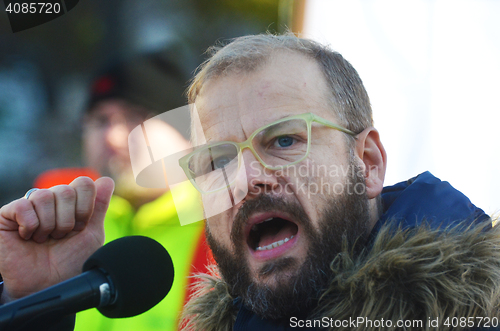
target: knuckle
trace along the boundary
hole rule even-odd
[[[54,197],[52,192],[46,189],[35,191],[30,198],[30,200],[35,204],[48,204],[52,202]]]
[[[62,185],[54,188],[56,190],[55,195],[56,193],[56,196],[65,201],[72,200],[76,199],[76,193],[74,189],[68,185]]]
[[[94,191],[95,187],[94,181],[91,178],[82,176],[77,178],[70,184],[72,187],[76,187],[80,190],[85,191]]]

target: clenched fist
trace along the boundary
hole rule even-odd
[[[82,265],[93,252],[103,245],[104,239],[103,221],[115,185],[110,178],[104,177],[94,181],[87,177],[79,177],[70,184],[34,191],[28,199],[20,198],[0,208],[0,273],[4,280],[4,290],[1,298],[3,302],[16,299],[33,293],[75,276],[81,272]]]

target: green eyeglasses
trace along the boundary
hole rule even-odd
[[[212,193],[229,187],[236,177],[242,163],[241,151],[245,148],[249,148],[258,161],[267,169],[276,170],[299,163],[307,157],[310,149],[311,139],[311,131],[312,121],[353,136],[357,135],[354,132],[311,113],[304,114],[287,117],[266,125],[252,133],[246,141],[240,143],[229,141],[225,141],[199,146],[192,152],[180,159],[179,163],[187,177],[199,192],[203,194]]]

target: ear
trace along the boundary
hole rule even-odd
[[[370,199],[377,197],[382,192],[387,162],[387,156],[384,148],[380,140],[378,131],[374,127],[369,127],[357,135],[356,141],[355,154],[361,160],[364,167],[364,171],[367,196]]]

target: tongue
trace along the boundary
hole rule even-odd
[[[260,240],[257,246],[263,247],[271,244],[278,241],[283,240],[290,237],[295,234],[293,226],[289,221],[286,225],[278,228],[272,228],[268,229],[260,236]]]

